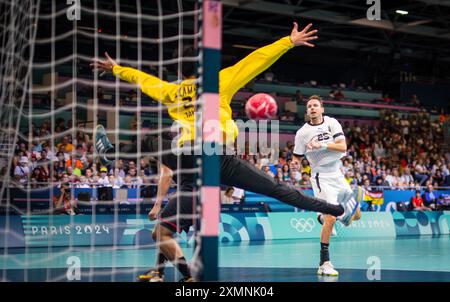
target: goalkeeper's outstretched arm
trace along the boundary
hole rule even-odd
[[[90,65],[94,70],[97,69],[101,71],[113,73],[115,76],[119,76],[122,80],[138,85],[142,91],[144,93],[153,99],[167,105],[173,102],[173,96],[175,96],[178,89],[178,84],[173,84],[146,73],[133,68],[120,66],[115,60],[111,58],[107,52],[105,52],[106,60],[95,58]]]

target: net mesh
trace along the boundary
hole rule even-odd
[[[66,2],[45,0],[21,1],[20,8],[14,0],[1,0],[1,78],[0,161],[2,173],[1,241],[3,252],[1,256],[2,280],[33,281],[135,281],[138,274],[155,265],[160,247],[150,235],[156,221],[149,221],[147,215],[155,200],[162,156],[173,151],[163,149],[163,140],[176,136],[181,127],[174,125],[167,112],[167,108],[144,94],[137,86],[90,68],[93,58],[103,58],[106,51],[122,66],[129,66],[173,83],[181,83],[182,61],[196,62],[201,71],[201,27],[199,23],[202,3],[177,0],[169,1],[105,1],[99,0]],[[97,125],[103,125],[115,151],[108,157],[115,160],[107,166],[106,178],[102,176],[100,156],[95,150],[94,133]],[[187,250],[187,259],[194,242],[192,227],[188,233],[177,234],[175,239]],[[157,137],[158,151],[148,152],[141,143],[149,134]],[[178,199],[183,194],[188,194],[195,201],[198,197],[198,190],[180,193],[172,181],[169,197]],[[185,44],[193,45],[200,55],[182,58],[182,51]],[[184,172],[179,159],[173,173],[175,181]],[[199,94],[196,101],[197,113],[201,112],[202,101]],[[170,280],[175,281],[182,278],[174,269]],[[200,167],[194,166],[189,172],[200,174]],[[197,87],[201,87],[201,72],[198,71]],[[179,224],[182,217],[178,214],[174,224]]]

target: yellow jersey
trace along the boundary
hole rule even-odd
[[[254,51],[234,65],[224,69],[219,72],[219,91],[220,103],[219,108],[220,130],[222,131],[225,144],[233,144],[238,134],[238,128],[232,117],[232,111],[230,105],[232,98],[236,92],[244,86],[255,77],[269,67],[275,62],[286,52],[294,46],[289,37],[289,35],[269,45],[260,48]],[[180,146],[187,141],[193,141],[195,137],[195,118],[196,86],[195,79],[190,79],[184,80],[179,84],[171,83],[161,80],[156,77],[132,68],[116,65],[113,69],[113,74],[128,82],[137,84],[146,95],[168,107],[168,112],[171,118],[181,124],[182,128],[182,132],[178,142]]]

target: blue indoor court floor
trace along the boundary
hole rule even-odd
[[[219,248],[220,265],[219,280],[237,282],[243,281],[292,282],[329,282],[344,281],[357,282],[374,281],[368,279],[375,266],[379,265],[381,269],[378,281],[391,282],[403,282],[407,281],[430,282],[450,281],[450,236],[431,237],[424,236],[420,237],[406,237],[394,239],[349,239],[331,238],[330,255],[335,268],[340,272],[340,277],[320,277],[316,275],[320,246],[317,239],[282,240],[235,243],[222,243]],[[4,249],[0,250],[0,277],[2,281],[67,281],[68,258],[75,256],[80,261],[81,281],[113,281],[132,282],[136,280],[136,276],[155,264],[156,248],[137,248],[130,246],[120,246],[114,250],[110,247],[80,248],[52,248]],[[182,278],[178,275],[170,265],[166,270],[166,281],[175,281]],[[192,257],[193,246],[183,245],[187,260]]]

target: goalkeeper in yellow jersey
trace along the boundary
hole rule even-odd
[[[95,59],[91,66],[100,70],[111,72],[125,81],[138,85],[145,94],[167,106],[170,117],[182,125],[182,132],[178,142],[179,146],[193,146],[195,135],[195,112],[196,92],[195,63],[183,60],[181,73],[184,79],[180,84],[170,83],[135,69],[118,65],[106,52],[106,60]],[[310,30],[312,24],[307,25],[303,30],[298,31],[298,26],[295,22],[291,34],[256,50],[234,65],[219,71],[219,92],[220,96],[219,117],[220,129],[223,135],[222,145],[227,148],[232,147],[238,134],[238,127],[232,119],[231,101],[234,94],[256,76],[268,68],[290,49],[296,46],[314,47],[310,42],[316,39],[317,30]],[[287,185],[278,183],[272,178],[246,161],[239,158],[235,155],[220,155],[220,180],[223,185],[232,186],[271,197],[298,208],[327,214],[338,217],[344,225],[351,221],[356,205],[351,202],[352,197],[345,194],[338,196],[338,205],[328,204],[323,200],[310,196]],[[183,218],[187,215],[196,215],[192,196],[182,196],[178,205],[177,200],[171,198],[160,214],[160,219],[153,232],[154,239],[161,242],[161,262],[169,260],[174,263],[187,281],[192,280],[189,269],[180,247],[173,237],[176,232],[187,231],[194,222],[194,218]],[[181,175],[177,182],[179,192],[192,192],[196,181],[195,174],[186,172],[194,166],[194,155],[181,154],[180,158],[181,166]],[[98,126],[95,135],[95,146],[103,161],[107,161],[105,155],[112,147],[102,126]],[[146,136],[142,142],[142,152],[158,152],[157,138]],[[177,156],[169,154],[162,157],[162,164],[173,170],[177,169]],[[183,53],[183,58],[195,56],[192,48],[187,48]],[[157,271],[149,271],[150,282]],[[176,225],[178,214],[184,215]],[[177,205],[181,212],[177,214]]]

